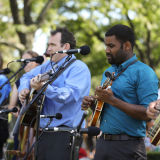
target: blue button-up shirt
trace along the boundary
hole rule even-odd
[[[147,65],[139,61],[137,61],[137,62],[128,67],[113,83],[111,87],[115,97],[121,100],[131,104],[140,105],[147,107],[148,106],[150,102],[157,100],[158,92],[158,79],[154,71]],[[146,122],[131,117],[126,114],[117,108],[109,104],[105,103],[104,109],[102,114],[100,128],[104,133],[113,134],[127,134],[132,136],[136,136],[145,137],[146,133]],[[134,56],[119,66],[117,65],[113,65],[106,70],[103,75],[101,83],[102,83],[106,80],[105,73],[106,71],[115,72],[115,76],[117,75],[132,62],[137,59],[136,55],[134,55]]]
[[[65,125],[69,127],[76,127],[79,123],[83,114],[83,112],[81,109],[81,105],[83,97],[89,94],[90,90],[91,82],[91,77],[90,72],[87,66],[82,61],[78,60],[77,60],[71,64],[50,86],[49,84],[46,90],[45,89],[44,95],[46,96],[44,102],[44,106],[41,111],[41,115],[54,115],[57,113],[61,113],[62,115],[62,119],[58,120],[54,118],[52,122],[49,126],[49,127],[53,127],[63,125]],[[42,74],[51,69],[52,69],[50,62],[50,59],[43,64],[35,68],[29,72],[23,75],[21,79],[20,80],[20,86],[18,89],[19,92],[23,89],[27,88],[28,90],[30,87],[30,79],[38,75],[38,74]],[[40,127],[45,127],[45,126],[49,120],[48,118],[41,118],[40,121]],[[67,57],[65,57],[62,59],[57,63],[58,67],[62,65]],[[74,54],[71,58],[75,58]],[[54,66],[54,62],[52,62],[53,64]],[[84,123],[83,126],[81,127],[84,127]]]
[[[6,83],[0,91],[1,95],[0,101],[0,105],[1,105],[3,101],[7,98],[8,98],[9,95],[11,91],[11,87],[9,83],[7,85]],[[2,75],[0,75],[0,85],[2,85],[8,80],[6,76]]]

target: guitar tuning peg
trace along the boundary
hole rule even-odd
[[[111,72],[107,71],[105,72],[105,76],[110,78],[112,76]]]

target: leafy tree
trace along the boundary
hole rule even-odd
[[[5,6],[8,6],[4,8],[7,8],[1,13],[3,14],[8,13],[5,15],[8,20],[5,24],[3,21],[3,18],[2,21],[4,24],[3,30],[4,29],[5,31],[7,27],[10,33],[11,32],[12,35],[16,36],[14,40],[16,40],[16,43],[11,43],[5,40],[1,42],[1,43],[15,48],[19,50],[21,55],[24,50],[27,50],[32,48],[35,34],[36,31],[43,25],[44,21],[46,15],[48,10],[50,9],[53,4],[54,0],[48,0],[47,3],[45,1],[41,1],[23,0],[25,1],[17,0],[11,0],[8,2],[1,2],[2,8]],[[12,30],[10,27],[8,28],[8,25],[12,27],[14,28]],[[10,11],[9,13],[9,8],[7,7],[10,7]],[[37,3],[38,1],[38,5]]]
[[[61,26],[66,26],[75,34],[77,41],[77,48],[83,45],[88,45],[91,49],[91,53],[86,56],[76,54],[76,56],[87,64],[92,74],[92,88],[91,92],[93,92],[95,86],[100,84],[101,75],[106,68],[110,66],[107,62],[106,56],[105,54],[104,37],[105,32],[112,26],[119,23],[128,25],[133,29],[136,38],[136,42],[134,51],[138,57],[138,59],[152,67],[156,72],[159,78],[160,76],[159,72],[160,60],[159,48],[160,38],[159,23],[160,1],[154,0],[151,1],[147,0],[130,0],[126,1],[122,0],[83,0],[35,0],[37,1],[29,0],[11,0],[9,1],[1,1],[0,4],[1,9],[0,12],[0,29],[3,40],[0,40],[0,43],[11,47],[20,51],[20,56],[25,49],[32,49],[35,33],[40,27],[45,32],[49,32],[49,29],[54,28],[58,25]],[[3,46],[1,44],[0,51]],[[11,53],[14,53],[12,49]]]

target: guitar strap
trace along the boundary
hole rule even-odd
[[[53,79],[50,83],[50,84],[54,82],[52,81],[54,81],[67,69],[72,63],[76,61],[75,57],[74,59],[70,60],[63,68],[60,72],[59,70],[59,72],[55,78],[53,78]]]
[[[117,77],[121,75],[129,66],[137,62],[137,60],[135,60],[131,63],[118,74],[117,76],[113,77],[113,81],[115,81]]]

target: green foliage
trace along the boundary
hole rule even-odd
[[[147,160],[159,160],[160,158],[160,152],[152,151],[148,151],[147,154]]]
[[[59,0],[54,2],[48,9],[46,13],[40,26],[43,32],[49,33],[50,29],[53,28],[53,29],[57,26],[67,26],[67,28],[75,34],[77,41],[77,48],[83,45],[87,45],[90,46],[91,52],[86,56],[76,54],[77,58],[85,62],[88,66],[91,72],[92,78],[92,86],[91,93],[93,93],[96,86],[100,84],[101,76],[105,69],[110,66],[107,61],[105,53],[104,39],[104,35],[107,30],[112,26],[119,23],[124,24],[130,26],[133,30],[135,34],[136,40],[136,44],[134,50],[139,60],[147,64],[153,68],[160,79],[160,69],[159,71],[160,63],[160,45],[160,28],[159,30],[160,23],[159,19],[160,11],[160,1],[154,0],[151,1],[147,0],[127,0],[106,0],[108,1],[100,0]],[[37,24],[37,20],[41,12],[45,6],[49,1],[43,0],[29,1],[30,13],[33,24],[27,25],[24,21],[24,1],[20,0],[17,0],[19,12],[19,15],[21,23],[19,24],[14,24],[11,12],[9,1],[0,1],[0,36],[4,37],[5,40],[12,42],[16,44],[20,43],[24,45],[27,50],[27,46],[31,46],[33,40],[27,39],[29,45],[22,43],[18,34],[17,35],[17,30],[27,35],[27,33],[32,33],[34,38],[34,34],[39,27]],[[9,47],[7,45],[3,51],[5,55],[7,55],[5,51],[7,51]],[[12,47],[12,51],[6,52],[13,55],[14,50]],[[2,50],[0,44],[0,50]]]

